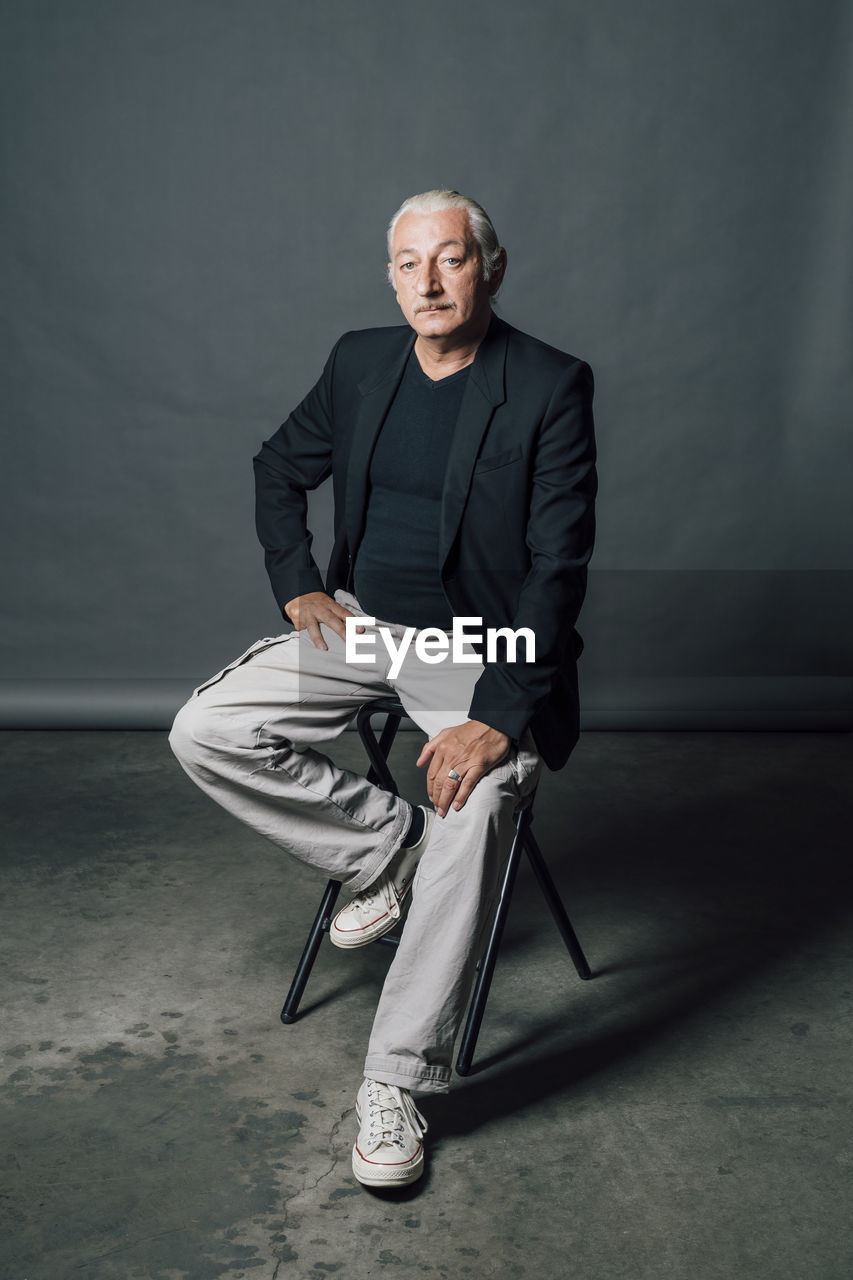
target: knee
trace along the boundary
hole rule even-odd
[[[210,736],[209,715],[197,698],[191,698],[177,713],[168,738],[169,745],[176,758],[185,766],[197,765],[206,753],[205,746]]]

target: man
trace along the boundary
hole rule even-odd
[[[434,191],[407,199],[388,226],[389,276],[407,325],[348,333],[335,345],[319,381],[255,458],[258,532],[276,599],[295,631],[263,640],[195,692],[176,720],[170,741],[185,770],[213,798],[280,846],[344,883],[355,895],[331,923],[330,939],[342,949],[363,945],[393,926],[407,897],[410,913],[378,1005],[356,1104],[359,1132],[353,1151],[353,1173],[368,1186],[406,1185],[422,1174],[424,1121],[411,1095],[448,1090],[454,1042],[514,829],[513,813],[535,785],[542,767],[561,768],[578,735],[576,660],[582,646],[574,626],[583,598],[594,533],[595,459],[589,365],[517,331],[492,314],[492,301],[505,275],[506,255],[483,208],[454,191]],[[342,732],[360,703],[394,692],[428,739],[419,757],[432,809],[407,803],[334,764],[314,746]],[[335,543],[325,583],[311,554],[305,496],[331,474],[334,488]],[[450,659],[451,635],[461,618],[534,636],[535,649],[484,648],[470,628]]]

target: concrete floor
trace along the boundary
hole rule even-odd
[[[853,738],[829,734],[586,734],[566,770],[540,786],[536,827],[596,973],[593,982],[579,983],[527,869],[523,868],[479,1047],[478,1070],[447,1097],[423,1103],[430,1125],[427,1177],[405,1193],[367,1193],[352,1178],[353,1105],[366,1037],[388,953],[377,946],[348,956],[324,944],[298,1023],[283,1028],[277,1016],[322,883],[205,800],[181,773],[160,733],[20,733],[0,734],[5,819],[2,948],[7,965],[3,1044],[3,1280],[168,1280],[447,1277],[606,1280],[848,1280],[852,1270],[850,842]],[[405,793],[420,798],[419,734],[408,733],[395,749]],[[330,753],[359,768],[358,738],[347,733]]]

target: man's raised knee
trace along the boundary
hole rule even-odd
[[[198,759],[202,749],[203,734],[201,732],[201,721],[204,716],[197,699],[190,699],[178,712],[175,718],[168,738],[169,746],[180,763],[191,764]]]

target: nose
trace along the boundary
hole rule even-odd
[[[441,292],[441,284],[437,266],[434,262],[426,261],[419,272],[417,283],[417,291],[420,296],[428,296]]]

